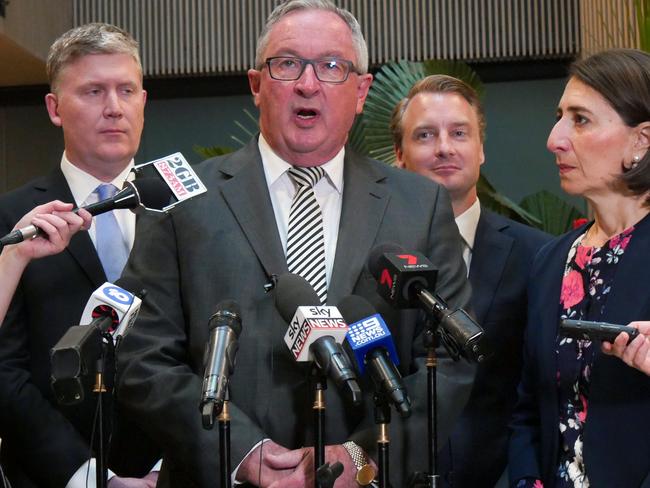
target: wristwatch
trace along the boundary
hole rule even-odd
[[[348,441],[342,444],[350,456],[357,470],[355,481],[361,486],[367,486],[371,484],[375,477],[376,471],[374,467],[369,463],[368,458],[363,449],[355,443],[351,441]]]

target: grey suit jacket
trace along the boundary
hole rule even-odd
[[[203,162],[195,168],[208,189],[208,194],[180,206],[170,215],[141,217],[134,247],[125,274],[139,276],[149,291],[143,310],[120,352],[120,401],[130,413],[165,449],[161,486],[214,486],[218,471],[218,432],[203,430],[199,412],[203,353],[208,334],[208,320],[218,302],[231,297],[241,305],[243,325],[236,369],[231,381],[232,431],[232,462],[235,467],[258,441],[267,437],[291,449],[311,444],[311,397],[308,369],[294,362],[282,339],[287,326],[274,307],[274,294],[265,292],[263,285],[287,270],[256,140],[235,153]],[[439,269],[439,291],[454,306],[467,306],[470,294],[460,250],[460,242],[446,191],[426,179],[347,152],[344,165],[344,193],[336,255],[327,299],[332,305],[353,292],[368,298],[391,327],[414,406],[414,416],[404,423],[394,416],[391,476],[398,487],[410,470],[424,466],[426,387],[417,311],[396,311],[389,308],[375,292],[375,283],[365,265],[372,246],[390,240],[427,254]],[[351,438],[372,453],[376,441],[370,393],[362,407],[354,409],[331,384],[327,391],[326,444],[337,444]],[[468,396],[474,368],[442,359],[439,372],[441,426],[447,429]]]

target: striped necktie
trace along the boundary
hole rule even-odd
[[[95,216],[96,247],[98,255],[103,267],[108,281],[113,282],[120,277],[127,260],[129,253],[129,249],[115,216],[114,211],[111,211]],[[98,196],[98,201],[105,200],[114,196],[118,190],[113,184],[102,184],[97,187],[95,192]]]
[[[325,249],[323,219],[321,211],[313,189],[314,185],[324,176],[325,172],[321,167],[292,167],[288,172],[297,189],[291,205],[289,217],[287,241],[287,262],[289,271],[305,278],[312,286],[318,295],[323,305],[327,299],[327,293]]]

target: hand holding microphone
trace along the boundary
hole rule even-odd
[[[82,209],[93,216],[117,209],[129,209],[133,210],[141,206],[156,208],[161,208],[167,205],[171,199],[172,193],[163,182],[155,178],[143,178],[132,182],[125,182],[124,187],[112,197],[105,200],[76,209],[70,211],[77,213]],[[19,243],[25,240],[48,235],[41,228],[33,224],[15,230],[0,239],[0,247]]]
[[[180,152],[172,155],[139,165],[133,168],[134,173],[142,175],[155,175],[139,177],[133,181],[125,181],[123,188],[112,197],[86,206],[82,208],[93,216],[118,209],[130,209],[135,212],[140,209],[159,211],[167,211],[173,208],[180,202],[194,197],[206,192],[206,188]],[[7,245],[16,244],[29,239],[44,235],[43,230],[35,225],[29,225],[15,230],[0,239],[0,249]],[[155,168],[153,172],[146,172],[148,167]],[[79,212],[75,208],[72,212]]]

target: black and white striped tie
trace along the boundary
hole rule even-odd
[[[296,186],[297,190],[291,205],[289,217],[287,241],[287,262],[289,271],[306,279],[312,286],[318,295],[323,305],[326,301],[327,294],[324,230],[322,213],[313,189],[314,185],[324,176],[325,172],[321,167],[292,167],[288,171],[290,177]]]

